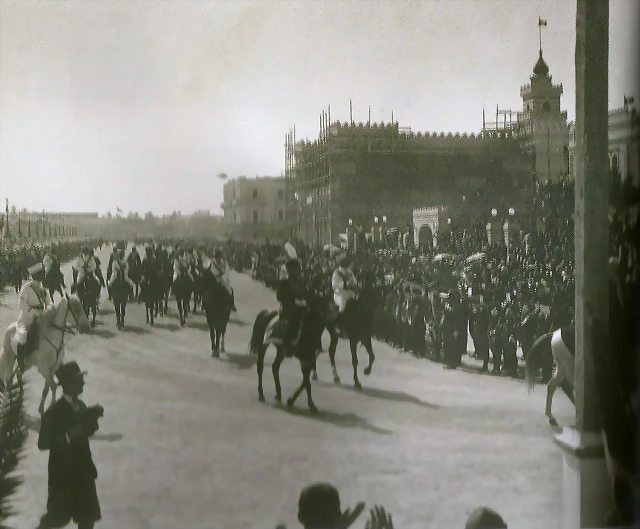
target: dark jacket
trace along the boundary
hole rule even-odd
[[[79,408],[77,412],[65,398],[61,398],[43,414],[39,435],[38,446],[40,450],[50,450],[48,468],[50,485],[77,485],[97,478],[97,470],[93,461],[88,438],[84,436],[77,437],[68,442],[66,433],[83,422],[83,414],[87,408],[83,401],[78,401]]]
[[[277,292],[277,298],[281,305],[281,313],[282,317],[287,318],[301,314],[301,307],[299,307],[295,304],[296,300],[304,300],[306,297],[306,293],[303,285],[296,283],[289,279],[285,279],[280,281]]]

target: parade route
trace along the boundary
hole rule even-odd
[[[328,355],[318,357],[318,381],[313,383],[313,396],[321,413],[310,415],[303,394],[292,411],[275,403],[270,365],[276,352],[268,352],[264,375],[266,404],[258,403],[255,359],[247,354],[252,323],[259,310],[278,306],[273,293],[247,276],[231,272],[238,312],[232,315],[226,338],[227,353],[213,360],[204,314],[189,315],[187,328],[180,328],[174,299],[170,300],[170,315],[158,318],[154,328],[146,324],[143,304],[128,304],[124,331],[117,331],[113,307],[104,290],[96,328],[90,334],[68,337],[66,360],[74,359],[88,372],[84,401],[103,405],[106,413],[91,447],[99,474],[97,485],[104,519],[95,526],[101,529],[145,529],[274,528],[284,522],[289,529],[300,527],[296,517],[299,491],[312,481],[330,481],[340,490],[343,509],[360,501],[383,505],[392,515],[396,529],[463,527],[469,513],[479,505],[489,505],[503,516],[510,528],[559,527],[562,513],[562,458],[544,414],[545,386],[540,386],[529,396],[522,381],[475,373],[468,369],[446,371],[438,364],[401,353],[382,343],[374,342],[376,359],[371,376],[365,378],[366,352],[360,352],[362,392],[352,389],[350,357],[347,344],[341,340],[336,359],[343,386],[333,385]],[[35,529],[46,504],[48,454],[37,450],[37,408],[44,381],[34,369],[26,376],[29,383],[27,409],[32,424],[21,470],[25,481],[14,503],[20,515],[9,520],[9,527]],[[285,399],[297,388],[301,375],[297,361],[287,359],[280,370]],[[16,317],[17,297],[8,286],[0,299],[0,323],[3,329]],[[560,424],[570,424],[575,411],[563,394],[554,400],[554,413]],[[105,271],[110,249],[98,252]],[[70,265],[63,266],[67,284],[71,284]],[[352,527],[364,528],[366,511]]]

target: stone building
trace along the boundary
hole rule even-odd
[[[251,239],[282,239],[286,237],[286,218],[285,181],[284,177],[260,177],[252,178],[240,177],[229,181],[223,187],[223,202],[221,206],[224,213],[224,226],[229,236]]]
[[[640,117],[635,108],[630,105],[634,100],[625,98],[625,103],[623,107],[609,111],[608,120],[608,143],[610,175],[612,179],[612,191],[617,188],[628,189],[640,189]],[[576,174],[575,159],[575,123],[570,123],[569,159],[569,173],[575,179]]]

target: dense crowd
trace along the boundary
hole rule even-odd
[[[47,252],[52,252],[60,262],[65,262],[78,257],[81,247],[85,245],[92,247],[97,247],[103,244],[103,240],[86,238],[76,239],[76,240],[45,243],[32,241],[26,241],[15,239],[4,240],[0,242],[0,289],[9,283],[18,289],[22,281],[27,278],[27,268],[42,261]]]

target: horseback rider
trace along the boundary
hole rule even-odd
[[[101,268],[101,263],[100,259],[96,256],[94,254],[94,249],[90,249],[90,254],[91,256],[94,260],[96,267],[95,274],[99,281],[101,286],[104,288],[106,285],[104,277]]]
[[[210,261],[210,264],[208,268],[211,272],[216,280],[223,286],[229,296],[233,312],[237,312],[235,304],[234,292],[228,277],[228,264],[225,259],[221,249],[216,249],[214,253],[214,259]]]
[[[72,267],[73,271],[73,283],[76,287],[84,281],[85,277],[95,274],[97,267],[94,257],[90,253],[89,247],[85,245],[81,250],[81,254],[73,265]]]
[[[354,274],[350,268],[351,260],[346,254],[337,259],[338,268],[333,273],[331,281],[332,288],[334,292],[334,301],[338,307],[338,317],[336,321],[336,328],[343,331],[345,312],[349,301],[356,299],[358,294],[358,284]]]
[[[67,288],[64,281],[64,276],[61,272],[60,267],[60,261],[52,248],[49,248],[43,259],[43,263],[45,278],[45,282],[52,285],[56,285],[52,281],[59,280],[63,288]]]
[[[26,282],[22,287],[20,291],[19,302],[19,314],[16,323],[16,332],[14,336],[12,345],[16,353],[18,364],[21,370],[24,370],[24,362],[37,344],[30,344],[29,337],[39,316],[49,303],[49,298],[45,289],[42,284],[45,274],[43,265],[39,263],[28,269],[31,279]],[[27,348],[28,342],[31,347]]]
[[[186,252],[184,248],[176,248],[175,254],[175,258],[173,264],[173,283],[180,277],[185,276],[189,278],[193,281],[193,277],[189,270],[189,263],[188,258]]]
[[[112,263],[112,275],[108,281],[108,285],[111,289],[118,278],[123,279],[128,283],[131,288],[132,293],[135,285],[129,276],[129,267],[124,255],[124,248],[120,247],[117,251],[117,256]]]
[[[302,272],[300,264],[298,260],[292,258],[287,261],[286,265],[288,277],[280,281],[277,293],[277,298],[281,305],[280,310],[279,319],[283,323],[282,330],[282,336],[285,346],[294,347],[296,346],[300,337],[303,316],[307,308],[306,297],[306,289],[302,277]]]

